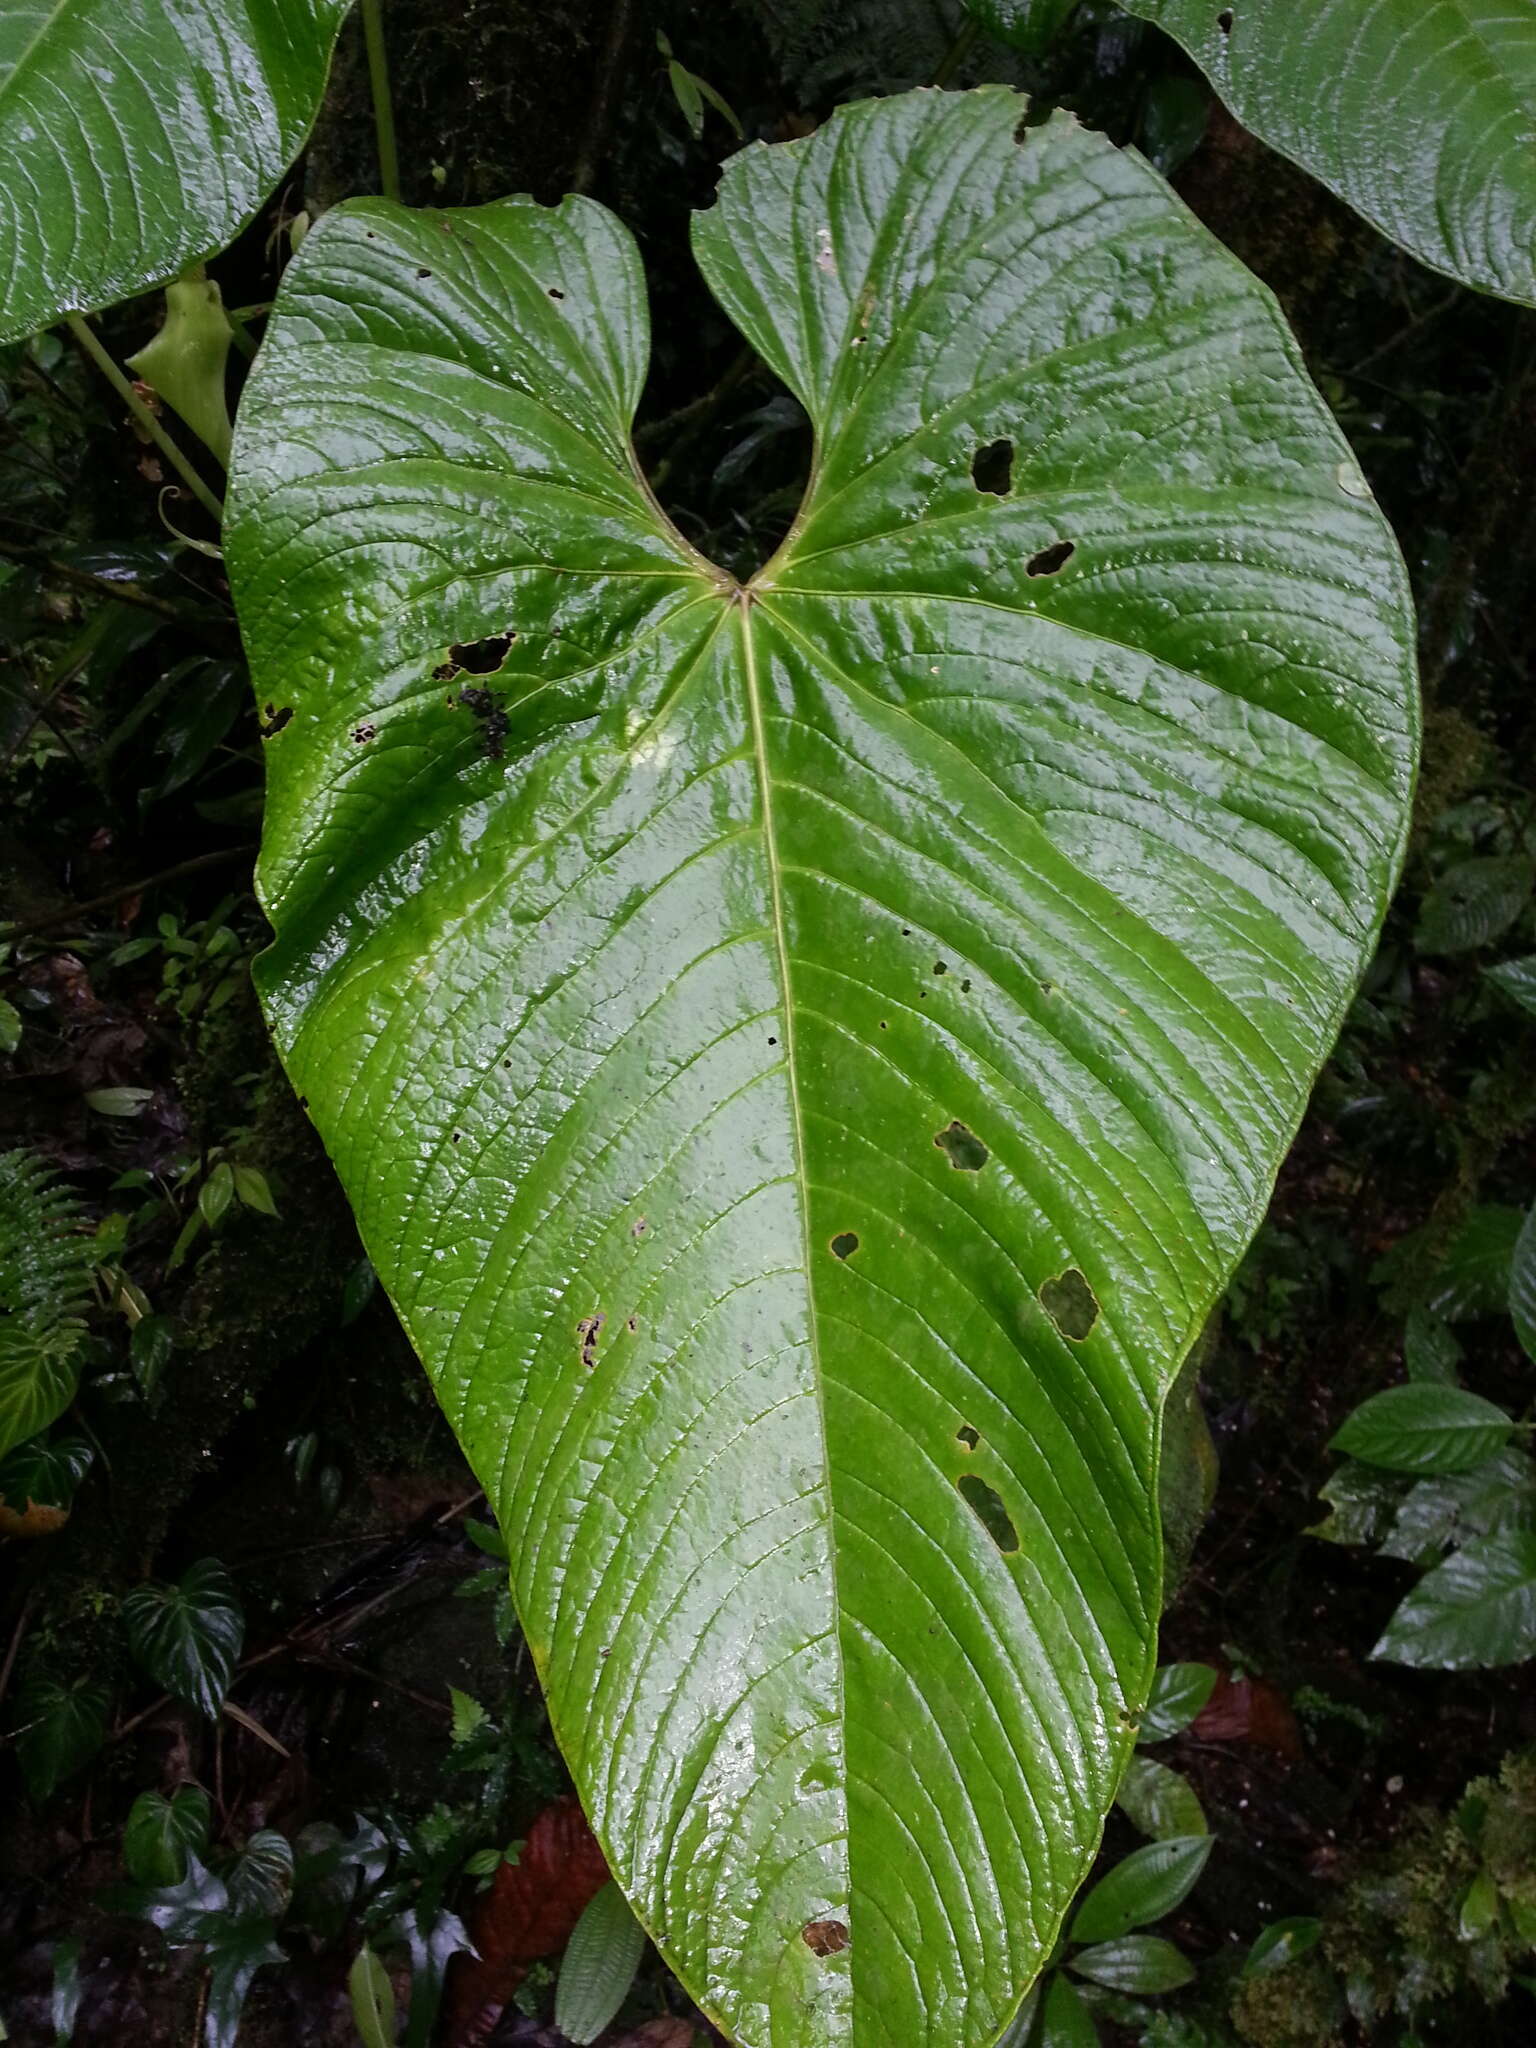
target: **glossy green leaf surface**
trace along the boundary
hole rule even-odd
[[[1520,1662],[1536,1655],[1536,1530],[1518,1528],[1510,1533],[1483,1537],[1455,1551],[1425,1577],[1400,1604],[1371,1655],[1423,1668],[1474,1669]]]
[[[7,276],[0,288],[0,343],[28,334],[72,311],[93,310],[163,282],[226,245],[252,217],[299,151],[318,110],[333,44],[350,0],[9,0],[0,13],[0,236]]]
[[[1520,0],[1234,0],[1226,8],[1206,0],[1121,0],[1127,11],[1159,25],[1185,46],[1238,119],[1270,145],[1295,160],[1420,261],[1476,287],[1526,302],[1536,301],[1536,11]]]
[[[1428,1382],[1412,1382],[1374,1394],[1356,1408],[1330,1441],[1332,1449],[1390,1471],[1420,1473],[1465,1473],[1482,1463],[1505,1445],[1514,1427],[1510,1416],[1500,1407],[1464,1389]]]
[[[122,1620],[131,1652],[145,1671],[169,1692],[211,1717],[217,1717],[237,1665],[244,1638],[244,1614],[233,1584],[221,1562],[210,1558],[192,1564],[177,1583],[151,1582],[134,1588],[122,1599]]]
[[[1248,1237],[1374,936],[1399,858],[1415,742],[1409,618],[1397,553],[1269,298],[1137,160],[1061,118],[1016,140],[1023,103],[993,89],[847,107],[808,142],[743,152],[694,236],[712,290],[816,423],[816,473],[788,541],[745,590],[696,556],[656,511],[628,445],[648,344],[642,276],[628,234],[586,201],[418,216],[372,201],[328,214],[291,268],[237,428],[227,559],[270,728],[262,891],[278,936],[260,971],[274,1033],[352,1197],[368,1250],[492,1499],[554,1725],[614,1871],[669,1963],[748,2048],[964,2048],[994,2040],[1047,1955],[1098,1837],[1150,1682],[1160,1593],[1157,1462],[1160,1402]]]

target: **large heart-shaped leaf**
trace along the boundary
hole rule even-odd
[[[1239,120],[1270,145],[1293,159],[1421,261],[1477,287],[1525,302],[1536,302],[1536,10],[1524,0],[1237,0],[1121,0],[1128,11],[1163,27],[1195,58]]]
[[[8,0],[0,12],[0,235],[8,272],[0,298],[0,343],[33,332],[69,312],[95,309],[163,281],[226,245],[253,215],[300,149],[319,107],[332,47],[350,0]]]
[[[370,1253],[495,1504],[551,1717],[613,1868],[669,1962],[742,2042],[784,2048],[990,2041],[1039,1967],[1092,1853],[1149,1685],[1160,1585],[1156,1466],[1162,1396],[1250,1233],[1381,918],[1405,825],[1414,727],[1409,615],[1399,557],[1269,298],[1142,164],[1064,118],[1025,130],[1017,98],[996,89],[845,107],[814,139],[739,155],[695,241],[713,291],[816,423],[816,473],[787,542],[745,589],[698,557],[657,511],[628,445],[647,349],[642,274],[628,235],[584,200],[418,216],[371,201],[328,215],[294,265],[240,413],[228,558],[271,737],[261,886],[278,935],[261,975],[277,1040],[350,1190]]]

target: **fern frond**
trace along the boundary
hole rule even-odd
[[[94,1256],[93,1240],[82,1232],[84,1217],[78,1199],[45,1162],[24,1150],[0,1154],[0,1456],[56,1419],[74,1396]]]

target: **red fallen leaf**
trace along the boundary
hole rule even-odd
[[[607,1864],[574,1796],[552,1802],[533,1822],[516,1865],[499,1864],[491,1886],[468,1916],[468,1931],[479,1956],[455,1958],[447,1980],[443,2038],[448,2048],[475,2048],[486,2040],[534,1960],[562,1951],[584,1909],[609,1876]]]
[[[1191,1725],[1190,1734],[1206,1741],[1242,1742],[1273,1750],[1291,1759],[1301,1755],[1300,1730],[1290,1706],[1278,1688],[1262,1678],[1234,1677],[1220,1672],[1212,1696]]]

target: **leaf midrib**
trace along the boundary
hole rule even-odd
[[[740,620],[744,687],[759,796],[765,862],[769,881],[770,915],[783,1006],[781,1051],[790,1110],[807,1318],[807,1338],[821,1445],[820,1470],[825,1523],[835,1664],[835,1734],[843,1794],[843,1880],[850,1918],[852,1911],[851,1830],[848,1825],[847,1704],[835,1511],[832,1492],[826,1404],[810,1228],[810,1177],[798,1077],[795,1031],[795,1008],[782,897],[782,876],[773,819],[774,778],[769,758],[753,627],[756,599],[751,589],[738,589],[733,600]]]

